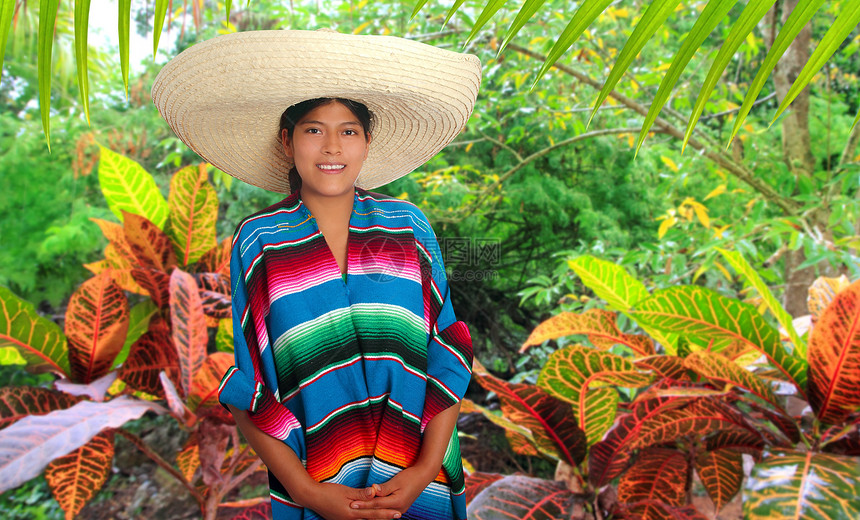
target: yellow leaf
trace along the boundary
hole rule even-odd
[[[731,282],[732,280],[731,274],[729,272],[720,262],[715,261],[714,264],[717,269],[722,273],[727,280]]]
[[[408,193],[405,191],[396,197],[399,199],[404,200],[408,200]]]
[[[744,130],[751,133],[754,132],[754,128],[753,127],[751,124],[748,124],[744,125]]]
[[[694,284],[700,276],[707,270],[706,266],[703,265],[698,268],[694,274],[692,280]]]
[[[747,210],[751,209],[758,200],[759,199],[752,199],[745,205]]]
[[[719,169],[714,172],[717,175],[724,181],[728,178],[727,177],[726,173]]]
[[[366,28],[371,24],[371,21],[366,21],[368,22],[363,23],[353,30],[353,34],[359,34]]]
[[[654,70],[658,72],[667,70],[670,68],[671,64],[672,63],[663,63]]]
[[[668,168],[677,173],[679,169],[675,162],[671,159],[665,156],[661,156],[660,158],[661,160]]]
[[[726,230],[731,226],[729,225],[725,225],[725,226],[714,228],[714,238],[719,239],[723,238],[723,235]]]
[[[624,18],[629,17],[629,11],[625,8],[619,8],[614,11],[615,16],[619,18]]]
[[[635,143],[634,136],[631,134],[627,134],[627,136],[628,144],[629,148],[633,148],[633,147]]]
[[[697,203],[693,207],[694,210],[698,219],[706,228],[710,228],[710,220],[707,212],[707,208],[702,205]]]
[[[471,142],[466,146],[465,151],[467,154],[472,148],[474,143],[472,142]]]
[[[669,217],[664,220],[661,224],[658,231],[658,238],[661,240],[666,233],[678,220],[674,217]]]
[[[722,194],[726,191],[727,188],[725,184],[721,184],[716,188],[709,193],[704,199],[706,201],[710,199],[711,198],[718,196]]]

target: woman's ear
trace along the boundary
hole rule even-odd
[[[291,144],[291,140],[287,129],[283,129],[281,136],[282,146],[287,157],[291,158],[293,157],[293,153]]]

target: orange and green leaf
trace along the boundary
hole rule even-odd
[[[815,280],[809,289],[809,295],[807,301],[808,308],[813,322],[817,322],[824,310],[832,301],[837,294],[850,285],[849,279],[844,275],[837,278],[820,277]]]
[[[66,337],[56,324],[38,314],[32,304],[20,299],[7,288],[0,286],[0,347],[14,347],[26,361],[28,369],[35,372],[52,371],[68,378],[70,371]]]
[[[680,506],[684,504],[686,497],[686,486],[688,475],[688,466],[685,454],[676,450],[655,448],[643,451],[636,462],[625,472],[620,477],[618,487],[618,500],[623,503],[632,503],[647,500],[656,500],[674,506]]]
[[[180,385],[185,396],[190,395],[193,380],[195,375],[201,368],[205,360],[208,337],[205,318],[197,284],[192,276],[177,268],[171,274],[169,283],[171,320],[172,325],[171,336],[179,357],[180,375]]]
[[[742,388],[748,391],[782,411],[782,406],[770,387],[753,373],[741,367],[725,357],[706,351],[699,351],[688,355],[684,361],[684,365],[701,376],[712,381],[716,381]]]
[[[756,460],[760,459],[761,453],[764,448],[765,444],[761,436],[756,432],[747,429],[735,428],[733,429],[721,430],[710,436],[706,440],[706,449],[709,451],[726,450],[730,450],[741,453],[745,453],[753,456]]]
[[[130,213],[124,213],[124,231],[130,250],[136,259],[138,266],[167,272],[176,265],[176,256],[168,236],[154,224],[144,217]]]
[[[190,394],[187,400],[189,408],[193,411],[205,406],[214,406],[219,405],[218,398],[218,388],[222,377],[234,363],[234,356],[223,352],[217,352],[207,356],[201,367],[194,375]]]
[[[218,208],[217,194],[209,182],[205,163],[197,166],[188,166],[175,173],[171,179],[171,186],[168,201],[170,223],[167,231],[180,264],[186,266],[198,261],[202,256],[217,245],[215,227]]]
[[[191,483],[196,471],[200,467],[199,453],[199,446],[196,433],[191,433],[180,451],[176,454],[176,462],[177,466],[186,480]]]
[[[857,499],[857,491],[860,487],[860,465],[856,457],[848,457],[830,454],[780,450],[765,454],[761,461],[754,466],[744,487],[743,499],[745,519],[750,520],[782,518],[800,518],[807,520],[853,519],[860,517],[860,503]]]
[[[217,245],[208,251],[200,258],[199,263],[203,267],[203,271],[224,275],[229,277],[230,271],[230,263],[232,242],[230,238],[225,238]]]
[[[683,358],[677,356],[661,355],[657,355],[639,359],[634,362],[637,368],[644,371],[650,370],[660,377],[677,381],[690,381],[690,376],[688,370],[684,367]]]
[[[469,506],[469,517],[476,520],[495,519],[542,520],[560,518],[576,518],[575,511],[582,507],[583,498],[569,490],[564,483],[517,475],[508,475],[492,483],[474,497]]]
[[[0,387],[0,430],[27,416],[34,415],[43,415],[52,411],[71,407],[83,398],[78,397],[54,390],[40,387],[22,386]]]
[[[510,383],[494,377],[488,373],[477,370],[472,374],[484,389],[495,392],[501,402],[502,411],[506,418],[521,425],[531,431],[536,443],[542,451],[555,454],[558,458],[573,466],[577,465],[584,459],[586,448],[586,435],[578,426],[570,405],[548,394],[536,386],[522,383]]]
[[[89,383],[105,374],[112,368],[114,359],[123,347],[129,323],[129,307],[125,294],[119,286],[115,284],[108,273],[103,273],[85,282],[72,296],[68,305],[65,317],[65,326],[69,348],[68,352],[73,381],[81,383]]]
[[[639,322],[669,332],[677,333],[706,344],[711,343],[713,351],[719,351],[738,341],[742,342],[762,352],[774,366],[786,375],[801,395],[805,396],[807,364],[805,360],[789,355],[781,343],[778,331],[766,323],[754,307],[746,303],[725,297],[709,289],[696,286],[678,286],[659,291],[646,300],[638,304],[633,316]]]
[[[65,512],[65,519],[72,520],[103,486],[111,472],[114,450],[114,435],[112,431],[108,430],[97,435],[84,445],[70,453],[54,460],[48,465],[45,471],[45,478],[55,498]]]
[[[860,410],[860,279],[837,294],[821,315],[810,336],[809,347],[810,378],[809,387],[809,402],[818,419],[827,424],[836,424],[849,415]]]
[[[655,416],[651,415],[639,423],[637,437],[630,442],[630,448],[641,448],[654,445],[669,443],[688,435],[704,436],[715,431],[737,427],[744,427],[747,423],[738,414],[732,413],[729,408],[721,405],[716,401],[708,399],[697,399],[685,407],[666,410]]]
[[[494,424],[504,429],[506,437],[513,451],[518,454],[531,456],[539,454],[532,432],[527,428],[508,418],[503,414],[496,413],[467,399],[462,399],[460,413],[480,413]],[[547,455],[555,457],[555,449]]]
[[[632,362],[619,356],[605,352],[596,351],[580,346],[571,346],[555,352],[549,358],[539,376],[538,385],[557,398],[571,403],[577,423],[586,433],[589,445],[599,441],[614,422],[618,401],[617,390],[606,385],[636,388],[649,384],[652,380],[652,375],[638,371]]]
[[[645,356],[654,354],[654,346],[650,339],[646,336],[621,333],[616,324],[617,314],[599,309],[591,309],[583,313],[564,312],[543,322],[536,327],[519,351],[524,352],[529,346],[538,345],[547,340],[572,335],[586,335],[591,343],[597,348],[605,350],[617,344],[621,344],[627,346],[639,356]]]
[[[99,182],[106,201],[111,210],[121,222],[125,218],[123,213],[135,214],[146,218],[160,229],[164,227],[168,214],[168,204],[162,195],[151,174],[145,171],[137,162],[116,153],[107,148],[100,146],[98,173]]]
[[[165,394],[159,376],[161,371],[165,371],[172,380],[178,381],[179,371],[179,360],[167,325],[161,317],[157,315],[151,319],[148,329],[131,347],[128,358],[119,371],[119,378],[134,390],[161,397]]]
[[[720,449],[699,454],[695,462],[695,468],[703,485],[714,503],[716,510],[719,510],[736,495],[740,488],[744,477],[743,464],[741,453],[730,449]]]

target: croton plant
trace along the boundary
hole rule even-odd
[[[565,337],[571,343],[551,353],[535,385],[507,383],[476,367],[476,380],[499,398],[501,415],[469,402],[465,409],[482,413],[504,429],[515,452],[554,458],[567,477],[552,481],[524,477],[473,473],[470,477],[470,518],[483,520],[499,518],[548,518],[707,519],[693,504],[694,487],[700,482],[717,511],[741,492],[745,519],[799,518],[825,520],[860,519],[860,281],[820,278],[809,291],[809,316],[793,321],[748,263],[736,252],[720,251],[742,279],[758,292],[758,305],[730,298],[700,286],[679,286],[652,292],[618,265],[585,256],[572,261],[570,267],[611,310],[593,308],[581,313],[562,312],[537,326],[522,348]],[[618,327],[619,313],[636,324],[641,333],[625,334]]]

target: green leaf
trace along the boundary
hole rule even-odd
[[[129,58],[130,32],[130,14],[131,0],[119,0],[118,25],[119,48],[122,74],[125,94],[128,95]]]
[[[26,361],[15,347],[2,347],[0,350],[0,366],[13,365],[22,365],[26,364]]]
[[[636,150],[636,155],[643,143],[647,134],[669,97],[682,72],[706,38],[714,29],[718,23],[724,19],[737,0],[710,0],[706,6],[675,56],[661,83],[657,93],[649,108],[637,141]]]
[[[14,15],[15,1],[5,0],[0,3],[0,78],[2,78],[2,72],[4,60],[6,44]]]
[[[66,377],[71,373],[67,351],[67,342],[63,333],[55,323],[39,315],[32,304],[20,299],[7,288],[0,286],[0,348],[11,347],[15,348],[25,360],[29,369],[38,372],[51,371],[59,373]]]
[[[226,352],[234,352],[234,340],[232,318],[226,318],[219,321],[215,339],[216,349],[217,351]]]
[[[585,255],[568,262],[569,267],[579,276],[583,283],[599,297],[608,303],[610,307],[636,320],[629,312],[634,305],[650,296],[644,284],[629,275],[623,267],[607,261]],[[669,354],[676,354],[677,334],[667,334],[660,330],[641,323],[636,322],[653,338],[663,346]]]
[[[216,234],[216,225],[218,206],[217,195],[213,187],[209,184],[206,168],[202,166],[188,166],[175,173],[171,179],[171,186],[168,202],[170,221],[167,231],[181,265],[186,266],[198,261],[203,255],[217,245]]]
[[[490,19],[504,4],[506,0],[489,0],[485,7],[479,15],[473,26],[472,30],[467,38],[466,43],[468,43],[472,41],[481,29]]]
[[[75,0],[75,14],[74,18],[75,30],[75,47],[77,70],[77,77],[81,100],[84,112],[88,125],[90,124],[89,111],[88,69],[87,54],[88,21],[90,6],[90,0]]]
[[[619,55],[595,102],[587,124],[588,127],[599,108],[620,80],[626,70],[648,41],[673,11],[681,0],[653,0],[640,20]]]
[[[691,354],[684,359],[684,366],[694,371],[702,377],[739,387],[750,392],[774,406],[779,410],[783,411],[779,401],[767,384],[755,374],[738,365],[734,362],[716,353],[705,351],[700,351]]]
[[[145,217],[162,230],[168,215],[168,203],[161,194],[152,176],[141,167],[137,162],[115,153],[108,149],[100,146],[100,154],[98,170],[99,181],[101,188],[109,207],[119,220],[123,220],[122,210]]]
[[[414,19],[414,18],[426,4],[427,4],[428,0],[418,0],[415,5],[413,11],[410,16],[410,20]]]
[[[860,0],[846,0],[840,7],[840,12],[836,19],[830,27],[783,99],[771,123],[775,121],[808,84],[830,57],[841,45],[845,39],[860,23]]]
[[[52,69],[52,57],[54,30],[59,0],[40,0],[38,43],[38,68],[39,100],[42,124],[48,149],[50,153],[50,116]]]
[[[723,72],[739,47],[745,40],[747,36],[775,2],[775,0],[763,0],[749,3],[735,22],[712,65],[701,87],[687,126],[682,147],[683,152],[710,95]]]
[[[637,322],[646,324],[655,328],[688,336],[705,344],[711,343],[711,350],[719,351],[739,341],[762,352],[774,365],[793,382],[801,395],[805,396],[807,369],[806,361],[789,355],[783,347],[778,332],[761,317],[753,306],[737,300],[727,298],[709,289],[696,286],[680,286],[661,290],[637,305],[638,310],[632,313]]]
[[[548,54],[532,85],[531,90],[533,90],[539,80],[569,48],[581,35],[590,24],[611,4],[613,0],[585,0],[576,11],[568,24]]]
[[[798,4],[792,11],[773,43],[748,90],[736,119],[727,144],[727,148],[732,142],[749,112],[754,102],[779,60],[799,33],[826,0],[800,0]]]
[[[858,113],[856,117],[852,124],[851,131],[853,131],[853,130],[860,121],[860,110],[858,110]],[[0,63],[1,66],[3,64],[1,63]]]
[[[513,23],[506,34],[499,48],[498,54],[502,53],[506,46],[521,29],[527,21],[531,19],[539,8],[544,4],[545,0],[526,0],[515,18]]]
[[[150,320],[158,310],[156,306],[151,300],[147,299],[131,308],[129,316],[129,325],[123,348],[114,360],[114,368],[124,363],[128,356],[131,347],[148,329]]]
[[[740,253],[717,248],[727,261],[758,293],[767,307],[773,314],[781,326],[785,329],[795,348],[794,356],[804,359],[806,358],[806,344],[797,333],[793,325],[792,317],[788,314],[780,303],[772,294],[764,282],[755,270]]]
[[[456,0],[455,2],[448,12],[442,26],[447,25],[447,24],[455,13],[461,7],[465,0]]]
[[[781,518],[802,518],[806,520],[820,520],[855,519],[860,517],[860,503],[857,499],[857,491],[860,487],[860,465],[857,458],[820,453],[776,450],[765,454],[761,462],[754,466],[746,483],[743,494],[744,518],[750,520]]]
[[[231,8],[232,6],[232,0],[226,0],[226,20],[229,22]]]
[[[155,0],[155,6],[153,32],[153,61],[155,58],[160,38],[163,29],[164,21],[168,7],[169,0]],[[229,18],[229,11],[228,13],[228,20]]]

